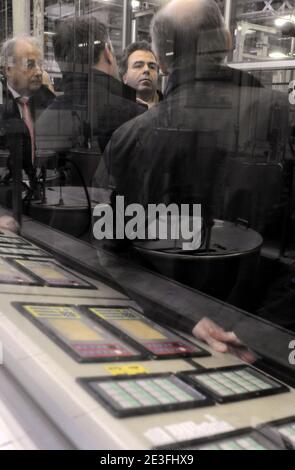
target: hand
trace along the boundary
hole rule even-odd
[[[242,360],[246,362],[251,363],[255,362],[256,358],[252,352],[241,342],[234,332],[227,332],[222,328],[208,318],[204,317],[203,319],[196,324],[192,331],[194,336],[199,339],[205,342],[214,350],[218,352],[225,353],[230,353],[236,356]]]
[[[19,224],[17,222],[14,218],[10,216],[5,215],[0,217],[0,229],[8,230],[16,234],[18,234],[20,230]]]

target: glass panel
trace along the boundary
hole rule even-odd
[[[0,257],[22,257],[31,266],[47,256],[45,238],[48,247],[82,263],[119,284],[130,297],[146,308],[151,319],[190,331],[205,315],[228,331],[234,330],[244,343],[273,362],[283,364],[289,373],[289,340],[295,330],[294,207],[295,66],[293,61],[295,38],[294,1],[216,1],[229,22],[232,44],[222,22],[217,29],[211,14],[203,24],[204,30],[190,29],[193,15],[181,26],[182,13],[190,2],[185,2],[173,19],[172,31],[159,28],[164,37],[151,47],[135,50],[141,56],[134,59],[122,49],[132,41],[151,41],[150,26],[155,14],[169,1],[76,0],[70,1],[45,0],[44,15],[37,15],[36,2],[32,2],[26,21],[36,31],[36,18],[43,21],[38,35],[45,47],[18,56],[16,49],[4,49],[2,60],[2,92],[0,138],[0,205],[28,226],[33,219],[42,233],[35,247],[18,245],[0,239]],[[13,21],[18,13],[9,0],[0,2],[0,33],[2,41],[14,34]],[[151,221],[148,206],[159,203],[176,208],[175,212]],[[135,322],[129,325],[128,335],[135,331],[146,337],[153,333]],[[50,229],[61,231],[66,239],[61,249],[52,233]],[[110,234],[98,218],[111,213]],[[184,217],[186,225],[179,230],[182,214],[178,212],[185,205],[190,206]],[[55,266],[54,261],[42,260],[34,273],[40,277],[40,266]],[[132,203],[140,206],[138,220],[132,220]],[[49,290],[54,284],[50,270],[46,284]],[[195,307],[195,298],[203,299],[204,309]],[[202,213],[194,211],[197,204],[202,206]],[[84,257],[84,250],[91,250],[91,256]],[[121,204],[123,196],[129,212]],[[166,348],[178,346],[169,342]]]

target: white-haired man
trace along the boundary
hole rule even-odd
[[[29,36],[20,36],[8,40],[3,44],[1,54],[1,60],[6,80],[3,84],[3,105],[1,108],[1,126],[3,130],[1,134],[0,144],[2,148],[8,147],[11,153],[17,133],[23,150],[23,168],[30,177],[34,174],[35,148],[35,132],[34,125],[36,116],[44,110],[51,102],[54,98],[53,93],[46,87],[42,83],[42,75],[43,71],[42,58],[42,52],[36,38]],[[16,128],[16,123],[21,120],[22,127]]]

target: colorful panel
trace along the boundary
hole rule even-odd
[[[206,356],[211,355],[194,344],[188,342],[173,334],[143,316],[138,312],[131,308],[119,308],[89,307],[89,312],[93,315],[117,330],[128,336],[132,340],[136,342],[157,357],[170,357],[193,356]]]
[[[38,285],[38,282],[31,277],[22,272],[18,270],[6,260],[0,257],[0,284],[34,285]]]
[[[146,357],[134,347],[123,340],[117,337],[95,321],[85,315],[75,306],[59,305],[26,304],[14,303],[14,306],[54,341],[79,362],[97,362],[141,359]]]
[[[69,271],[58,265],[52,261],[44,260],[45,261],[39,260],[25,260],[19,259],[14,262],[19,265],[30,273],[36,276],[48,285],[54,287],[86,288],[91,288],[95,289],[95,287],[90,284]]]

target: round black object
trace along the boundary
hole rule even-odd
[[[246,227],[230,222],[215,220],[211,235],[210,249],[181,253],[181,250],[171,250],[171,243],[166,251],[162,240],[158,241],[135,242],[135,250],[138,258],[144,266],[179,282],[240,307],[247,308],[250,292],[255,281],[255,275],[258,265],[260,251],[263,241],[260,234]]]

